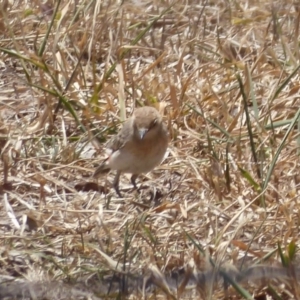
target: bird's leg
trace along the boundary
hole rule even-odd
[[[117,194],[121,199],[122,197],[122,195],[119,190],[119,180],[121,173],[121,171],[117,171],[116,175],[113,182],[113,186]]]
[[[139,192],[139,191],[136,184],[136,180],[138,176],[138,174],[133,174],[131,177],[131,182],[135,189]]]

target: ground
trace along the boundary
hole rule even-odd
[[[105,298],[110,281],[104,277],[125,271],[142,278],[147,274],[162,276],[156,283],[157,289],[148,291],[147,299],[192,299],[196,297],[206,299],[252,299],[299,299],[296,270],[292,281],[279,285],[277,281],[241,282],[227,288],[210,282],[187,295],[181,289],[168,291],[162,277],[183,267],[198,272],[210,272],[214,263],[218,269],[228,265],[241,269],[261,265],[285,269],[296,261],[299,230],[299,106],[299,35],[300,5],[294,1],[134,1],[34,1],[7,0],[0,3],[0,143],[1,154],[0,265],[1,282],[22,282],[18,289],[39,286],[42,281],[49,292],[43,299],[75,299],[93,297]],[[130,116],[134,108],[143,105],[154,106],[160,111],[168,127],[170,143],[165,159],[155,170],[138,178],[139,193],[132,189],[128,175],[121,176],[120,188],[124,198],[119,198],[111,187],[114,172],[95,180],[92,173],[105,157],[105,143],[118,131],[126,117]],[[90,294],[71,294],[72,288],[96,278],[88,287]],[[109,297],[142,298],[141,293],[119,294],[117,287]],[[22,298],[13,284],[8,297]],[[68,296],[54,293],[59,287],[68,291]]]

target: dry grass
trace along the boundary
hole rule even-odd
[[[0,7],[0,87],[0,98],[1,196],[0,225],[1,281],[46,282],[53,295],[46,299],[105,298],[105,276],[124,270],[136,275],[151,271],[163,274],[187,265],[198,271],[210,269],[208,255],[217,266],[246,264],[252,266],[257,263],[289,265],[298,256],[293,253],[299,232],[299,106],[299,29],[300,7],[292,1],[174,1],[94,1],[49,1],[45,4],[32,0],[24,1],[10,0]],[[162,165],[140,179],[141,194],[132,191],[128,178],[123,175],[120,186],[125,198],[120,200],[110,186],[112,174],[95,182],[89,177],[104,155],[104,142],[119,129],[120,122],[138,105],[153,105],[162,112],[168,125],[171,141],[168,155]],[[156,291],[149,292],[147,299],[166,298],[240,299],[244,298],[235,286],[227,288],[209,283],[196,294],[183,294],[165,291],[163,282]],[[278,299],[300,299],[300,293],[294,281],[279,285],[272,282],[242,285],[249,295],[277,295]],[[71,295],[72,287],[92,279],[94,286],[88,285],[90,295]],[[68,284],[68,297],[54,293],[63,282]],[[141,294],[122,296],[115,291],[108,298],[142,298]],[[201,252],[196,244],[206,251]]]

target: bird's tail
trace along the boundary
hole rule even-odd
[[[110,167],[109,169],[107,162],[107,159],[103,161],[98,167],[95,171],[93,175],[93,177],[97,177],[101,175],[102,174],[108,173],[110,171]]]

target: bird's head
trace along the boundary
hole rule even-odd
[[[161,130],[162,124],[162,119],[159,113],[155,108],[146,106],[148,107],[144,107],[138,108],[136,109],[133,115],[134,133],[135,137],[139,140],[151,139],[152,138]]]

